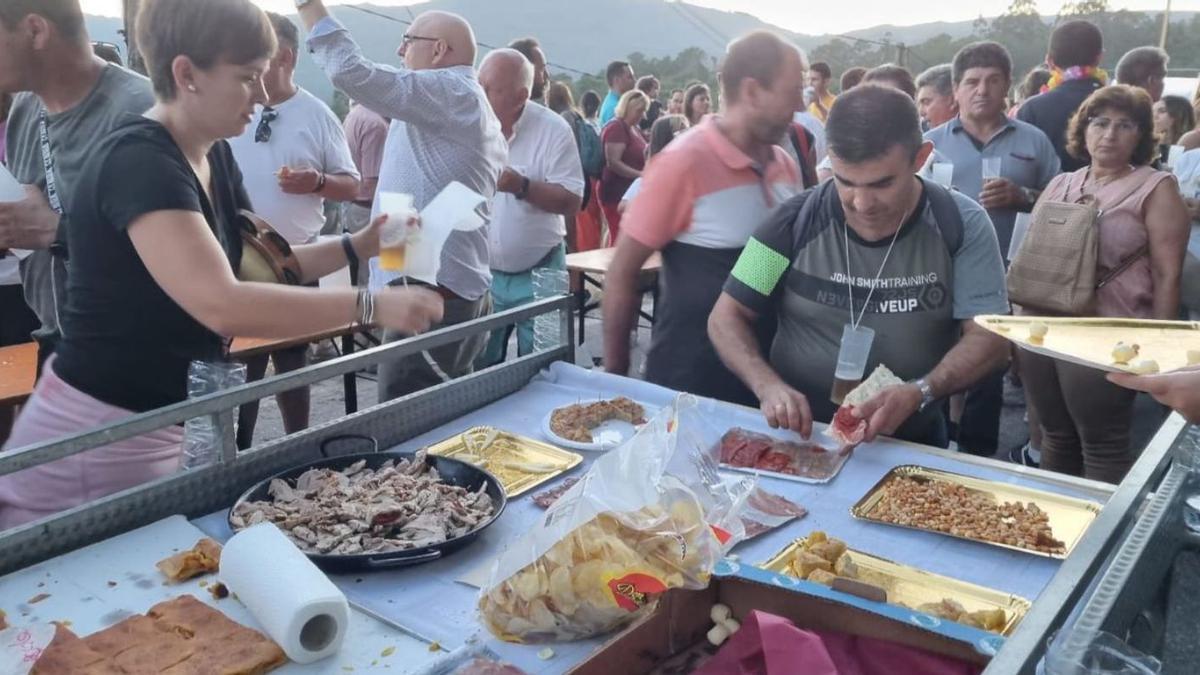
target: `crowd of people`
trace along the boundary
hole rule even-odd
[[[1142,390],[1200,420],[1200,372],[1120,377],[1022,352],[975,324],[978,315],[1040,312],[1010,303],[1006,277],[1018,221],[1048,202],[1098,204],[1100,240],[1092,315],[1170,320],[1200,308],[1200,261],[1188,252],[1192,220],[1200,216],[1200,138],[1193,101],[1162,94],[1168,55],[1154,47],[1137,48],[1120,59],[1113,84],[1101,66],[1104,38],[1093,23],[1069,20],[1054,28],[1044,65],[1018,80],[1005,46],[980,41],[917,76],[898,63],[836,73],[772,32],[750,32],[727,45],[716,92],[700,81],[664,93],[660,80],[617,60],[605,69],[608,92],[574,92],[547,72],[549,59],[536,37],[522,37],[479,58],[472,28],[461,16],[432,10],[416,17],[399,40],[400,68],[372,62],[320,0],[297,2],[302,27],[242,0],[143,0],[135,27],[148,78],[98,57],[89,41],[78,0],[0,0],[0,110],[6,123],[4,159],[26,196],[0,205],[0,334],[4,344],[37,340],[39,373],[35,391],[14,422],[0,421],[6,450],[66,436],[185,399],[191,362],[224,360],[232,336],[291,337],[358,325],[380,327],[389,342],[531,302],[536,269],[566,270],[566,253],[614,246],[603,299],[604,369],[629,374],[643,263],[661,252],[660,294],[644,378],[670,388],[759,407],[769,423],[807,436],[837,410],[831,391],[840,352],[865,339],[871,368],[882,363],[904,380],[852,410],[867,423],[867,441],[881,434],[987,456],[997,454],[1005,377],[1023,386],[1031,439],[1016,461],[1108,482],[1120,481],[1138,455],[1130,437],[1135,390]],[[181,428],[170,428],[0,478],[0,527],[17,525],[172,472],[180,466]],[[454,181],[488,199],[489,224],[447,238],[435,283],[380,266],[381,193],[407,193],[418,211]],[[476,336],[380,366],[379,397],[386,401],[504,361],[512,330]],[[244,210],[268,221],[301,270],[297,285],[243,280]],[[296,64],[310,57],[353,103],[344,122],[294,80]],[[308,426],[308,392],[298,389],[278,397],[286,431]],[[348,264],[361,272],[354,288],[318,288],[315,281]],[[308,352],[302,347],[273,354],[276,373],[302,367]],[[341,236],[327,237],[326,202],[342,204]],[[256,405],[240,414],[239,445],[252,443]],[[533,350],[532,324],[516,326],[518,353]],[[250,379],[264,376],[267,358],[248,362]]]

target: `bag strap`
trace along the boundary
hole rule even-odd
[[[964,225],[961,212],[950,190],[931,181],[923,181],[933,214],[949,253],[952,258],[957,254],[962,245],[964,237]]]
[[[1111,270],[1098,281],[1096,288],[1098,290],[1106,285],[1129,268],[1135,262],[1149,253],[1149,244],[1143,246],[1122,261],[1118,266]]]
[[[811,147],[808,130],[798,123],[793,122],[789,129],[789,134],[793,145],[797,152],[799,166],[803,187],[808,188],[815,186],[818,182],[815,173],[815,167],[811,166],[808,161]]]
[[[52,209],[61,216],[64,212],[58,192],[48,130],[46,111],[43,107],[39,112],[39,118],[38,129],[41,154],[46,184],[48,202]]]
[[[1097,282],[1096,289],[1102,288],[1125,271],[1134,263],[1142,257],[1149,253],[1149,243],[1139,248],[1132,254],[1124,259],[1114,268],[1107,273]],[[1112,203],[1120,204],[1142,188],[1141,181],[1132,180],[1130,188],[1128,189],[1116,200]],[[1124,178],[1133,177],[1132,173]],[[1101,209],[1101,217],[1103,212]]]

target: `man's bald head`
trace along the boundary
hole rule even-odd
[[[408,68],[418,70],[459,66],[473,66],[476,55],[475,37],[470,24],[460,15],[442,11],[427,11],[417,16],[406,33],[398,52]]]
[[[494,112],[501,122],[506,131],[519,119],[533,87],[535,71],[533,64],[522,54],[514,49],[505,48],[492,50],[484,58],[479,67],[478,79]]]

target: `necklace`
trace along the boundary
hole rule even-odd
[[[1091,191],[1086,194],[1094,194],[1095,190],[1128,176],[1133,170],[1133,166],[1127,166],[1118,172],[1109,176],[1097,178],[1092,176],[1092,170],[1090,165],[1087,170],[1087,174],[1081,190],[1085,190],[1090,187]]]
[[[912,210],[904,212],[890,242],[884,258],[875,276],[856,322],[854,315],[854,302],[852,276],[850,264],[848,229],[848,224],[844,218],[843,222],[848,291],[850,310],[850,322],[852,330],[857,330],[865,316],[867,308],[880,279],[901,230]]]

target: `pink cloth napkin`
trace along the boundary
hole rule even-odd
[[[791,675],[797,673],[808,675],[890,675],[896,673],[921,673],[925,675],[979,675],[982,667],[915,648],[877,639],[830,632],[801,630],[784,618],[760,611],[752,611],[743,623],[741,628],[710,661],[696,671],[694,675]]]

